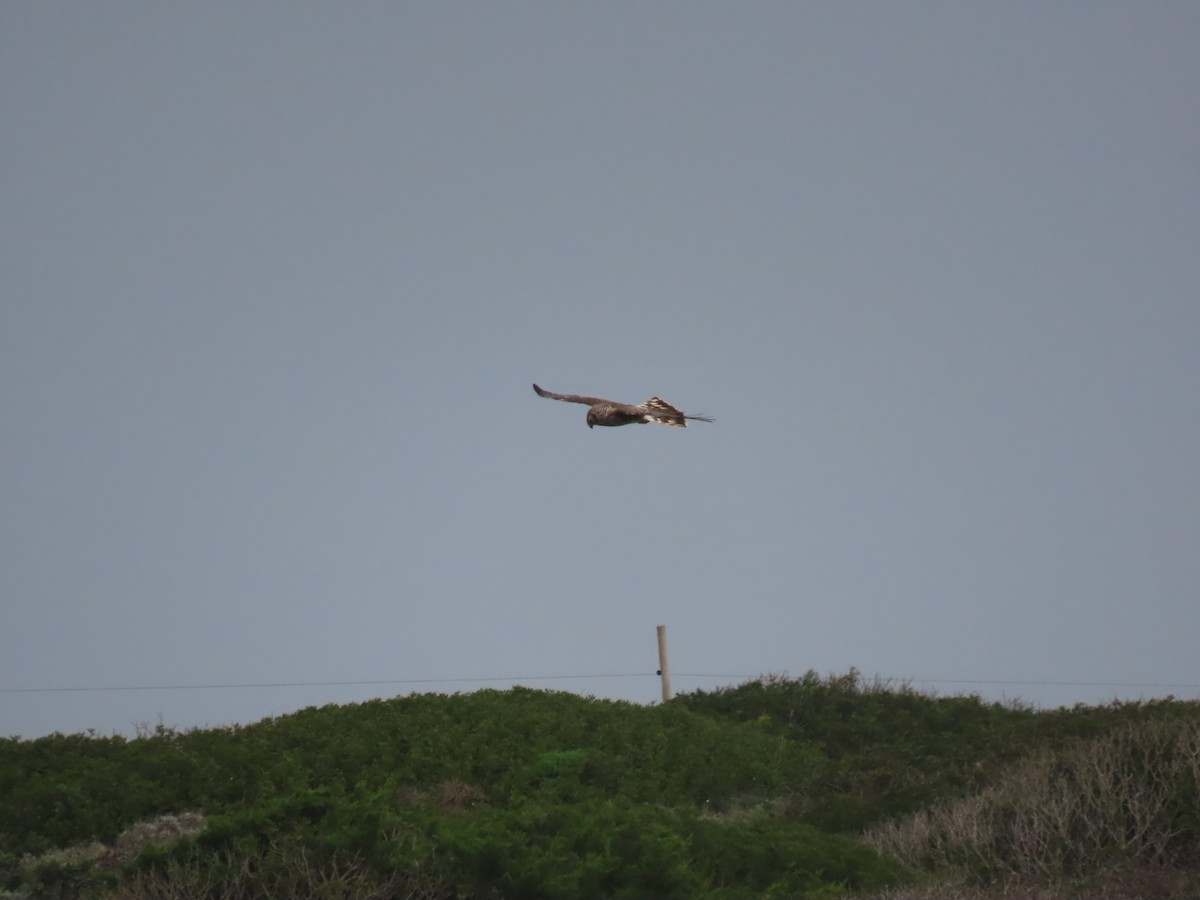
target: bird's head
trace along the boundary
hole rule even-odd
[[[589,428],[593,427],[596,421],[595,411],[593,408],[589,408],[586,417],[587,424]]]

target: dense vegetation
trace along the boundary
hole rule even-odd
[[[161,726],[136,739],[79,735],[0,741],[0,888],[21,896],[203,897],[636,898],[828,897],[895,886],[951,868],[982,880],[1026,874],[1073,877],[1140,864],[1195,866],[1200,839],[1200,704],[1169,701],[1043,712],[862,682],[854,672],[840,677],[770,678],[649,707],[518,688],[451,696],[424,695],[308,710],[242,727],[178,732]],[[1066,798],[1054,840],[1024,829],[1030,848],[1054,846],[1042,856],[1014,845],[1012,824],[1031,821],[1024,797]],[[962,817],[992,830],[981,844],[954,843]],[[1068,802],[1085,793],[1099,805]],[[1106,823],[1092,828],[1102,806]]]

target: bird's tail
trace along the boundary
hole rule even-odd
[[[645,411],[645,421],[679,427],[686,427],[686,420],[695,420],[709,422],[714,421],[710,417],[698,415],[687,415],[664,401],[655,395],[637,408]]]

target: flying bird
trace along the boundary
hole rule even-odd
[[[533,390],[541,397],[582,404],[589,406],[586,419],[589,428],[596,426],[619,426],[651,422],[685,428],[687,420],[713,422],[712,417],[685,414],[656,396],[639,405],[626,404],[599,398],[568,394],[559,394],[545,390],[533,383]]]

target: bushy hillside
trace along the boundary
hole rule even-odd
[[[1124,727],[1147,727],[1158,720],[1200,722],[1200,703],[1169,700],[1043,710],[1017,704],[986,703],[974,696],[932,696],[901,685],[865,680],[854,670],[845,675],[822,678],[811,672],[798,679],[769,677],[717,691],[682,695],[674,701],[694,711],[729,721],[757,723],[769,732],[818,750],[822,765],[803,797],[795,798],[795,815],[826,830],[856,832],[881,821],[918,811],[939,800],[967,795],[998,781],[1026,755],[1053,752]]]
[[[825,897],[904,884],[921,867],[957,864],[953,852],[927,853],[909,820],[1001,789],[1033,756],[1070,752],[1081,741],[1164,721],[1190,728],[1200,721],[1198,705],[1170,702],[1042,712],[865,684],[853,673],[839,677],[771,678],[650,707],[526,689],[412,697],[303,711],[243,727],[176,732],[163,727],[139,739],[57,735],[34,741],[0,740],[0,887],[22,896],[204,897],[489,898],[665,898]],[[1181,762],[1172,785],[1174,828],[1197,844],[1200,822],[1181,815],[1199,778]]]

